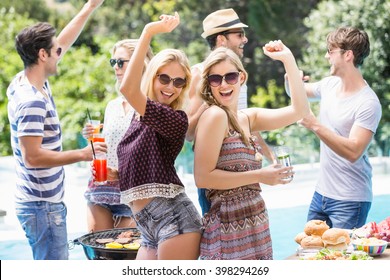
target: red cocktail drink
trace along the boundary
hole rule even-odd
[[[94,132],[93,136],[92,140],[94,141],[92,142],[105,142],[105,139],[103,134],[95,134]]]
[[[93,162],[95,173],[95,183],[98,184],[105,184],[107,181],[107,164],[106,155],[104,154],[97,154],[95,160],[94,158]]]

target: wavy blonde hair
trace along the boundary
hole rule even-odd
[[[117,50],[117,49],[122,48],[123,48],[127,49],[128,53],[129,54],[130,54],[134,51],[137,44],[139,40],[137,39],[125,39],[119,41],[115,43],[111,51],[111,55],[113,56]],[[153,53],[149,45],[148,50],[146,56],[144,60],[144,72],[148,64],[153,57]],[[122,95],[119,90],[120,85],[118,81],[117,79],[115,87],[118,94]],[[129,58],[130,60],[131,56],[131,54]]]
[[[202,74],[202,78],[200,88],[200,93],[203,100],[210,106],[215,105],[223,109],[226,113],[228,117],[228,121],[230,126],[236,131],[240,134],[243,141],[248,147],[250,141],[239,124],[236,114],[229,108],[224,106],[217,101],[212,94],[211,87],[209,84],[207,79],[210,74],[210,71],[212,67],[222,62],[227,61],[236,67],[237,71],[245,76],[245,80],[241,85],[245,84],[248,78],[248,75],[238,55],[231,50],[227,48],[223,47],[219,47],[211,52],[204,62],[204,69]]]
[[[191,74],[189,62],[187,57],[183,51],[175,49],[165,49],[156,54],[153,58],[149,63],[143,76],[141,84],[141,89],[144,94],[152,100],[157,100],[153,88],[154,80],[156,77],[159,70],[163,67],[173,62],[177,62],[181,66],[185,73],[185,77],[186,83],[177,99],[173,101],[169,106],[175,110],[179,110],[183,109],[187,96],[187,94],[191,80]]]

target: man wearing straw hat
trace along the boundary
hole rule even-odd
[[[204,32],[200,35],[207,41],[211,51],[219,47],[225,47],[232,50],[242,59],[244,55],[243,51],[245,45],[248,41],[244,29],[248,27],[247,25],[241,22],[237,14],[232,8],[228,8],[215,11],[207,16],[203,22],[203,28]],[[186,139],[189,141],[193,140],[196,127],[200,115],[207,109],[207,105],[202,100],[200,96],[197,92],[197,89],[200,82],[203,70],[203,63],[198,63],[192,67],[192,80],[189,94],[190,98],[189,119],[189,126]],[[262,152],[270,162],[274,162],[275,158],[273,154],[258,132],[257,138],[258,137]],[[243,84],[240,91],[238,107],[239,110],[247,108],[247,85]],[[208,208],[208,204],[204,196],[204,190],[198,190],[199,196],[199,200],[203,213],[207,212]]]
[[[75,42],[91,14],[102,4],[104,0],[89,0],[57,37],[55,28],[48,23],[38,23],[24,29],[16,36],[15,41],[16,48],[24,64],[24,70],[16,75],[7,89],[8,105],[8,116],[11,128],[11,143],[16,164],[16,213],[30,244],[34,259],[69,259],[66,219],[67,208],[63,202],[64,194],[64,165],[82,161],[91,161],[93,157],[91,145],[79,150],[62,151],[62,144],[60,123],[47,77],[57,74],[57,65],[64,54]],[[96,143],[95,150],[104,152],[106,148],[104,143]]]

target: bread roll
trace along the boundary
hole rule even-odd
[[[322,238],[325,245],[325,246],[330,245],[335,245],[345,243],[348,245],[350,243],[350,239],[348,231],[338,228],[330,228],[323,233]]]
[[[318,220],[310,220],[312,221],[308,221],[305,226],[304,231],[307,235],[313,235],[322,236],[325,231],[329,229],[329,227],[324,221]]]
[[[321,237],[316,235],[309,235],[311,236],[306,236],[306,237],[302,239],[300,244],[302,248],[306,249],[311,248],[319,248],[324,247],[324,244]]]
[[[307,237],[307,234],[304,232],[300,232],[302,233],[297,234],[294,240],[295,240],[296,243],[301,244],[301,240],[306,237]]]
[[[343,251],[347,250],[348,246],[348,244],[344,242],[343,243],[335,244],[334,245],[330,244],[326,244],[325,247],[332,250]]]

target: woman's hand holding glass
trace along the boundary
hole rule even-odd
[[[106,183],[110,184],[109,183],[111,182],[120,180],[119,179],[119,173],[117,169],[107,166],[107,176]],[[92,161],[90,165],[91,173],[93,177],[93,180],[96,181],[97,179],[97,170],[96,172],[94,161]]]
[[[293,167],[292,166],[286,167],[285,167],[280,164],[273,164],[260,169],[259,171],[261,175],[261,182],[268,185],[273,186],[271,185],[285,184],[289,183],[292,181],[294,172],[292,171]]]
[[[90,141],[93,136],[93,134],[96,134],[97,128],[96,126],[88,122],[87,122],[83,128],[81,133],[84,138]],[[99,132],[103,125],[104,124],[99,124]]]

